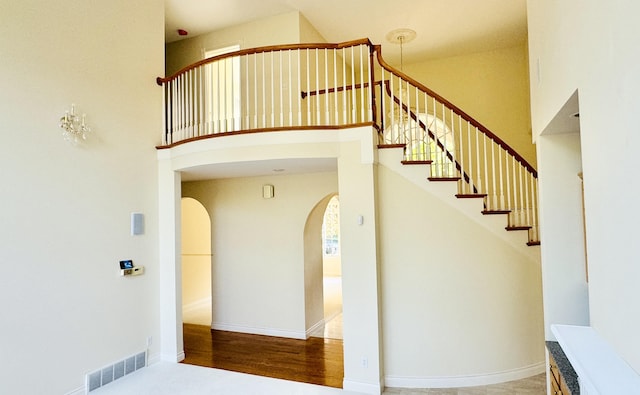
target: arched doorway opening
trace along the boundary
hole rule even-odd
[[[338,195],[334,195],[328,202],[323,218],[322,231],[323,263],[323,286],[324,328],[322,334],[324,338],[342,339],[342,274],[340,248],[340,227],[339,200]]]
[[[208,212],[200,202],[192,198],[186,197],[181,199],[182,269],[182,317],[183,323],[211,326],[212,316],[211,270],[211,221]]]

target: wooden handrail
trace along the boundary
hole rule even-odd
[[[317,43],[266,46],[237,51],[201,60],[183,68],[169,77],[157,77],[156,82],[163,87],[165,113],[164,144],[155,148],[164,149],[203,139],[241,134],[301,130],[339,129],[366,125],[375,128],[383,141],[403,143],[406,159],[413,158],[422,163],[432,163],[431,172],[434,180],[465,180],[458,184],[458,196],[467,197],[484,196],[486,213],[509,212],[509,229],[528,227],[531,242],[537,240],[537,171],[526,159],[486,127],[452,103],[417,81],[386,63],[382,57],[380,45],[373,45],[367,38],[337,44]],[[205,77],[211,70],[202,66],[228,59],[240,59],[244,56],[247,65],[244,69],[246,83],[216,83]],[[407,134],[420,129],[421,142],[433,141],[429,153],[410,151]],[[397,78],[399,86],[415,91],[417,108],[412,109],[408,99],[392,89]],[[265,53],[271,53],[272,70],[266,74],[257,70],[258,61]],[[438,124],[431,126],[429,116],[435,118],[441,105],[443,127],[449,130],[442,136]],[[244,87],[242,92],[233,90],[234,102],[227,103],[231,91],[227,85]],[[396,112],[409,122],[409,126],[394,123]],[[387,117],[384,106],[391,106],[391,127],[385,127]],[[453,148],[448,142],[449,132],[454,140],[457,124],[458,141]],[[276,81],[286,83],[292,88],[283,90]],[[250,55],[258,55],[251,71]],[[446,124],[445,116],[451,116],[451,131]],[[319,58],[324,64],[324,74],[320,74]],[[434,113],[429,115],[428,106],[432,100]],[[340,60],[341,73],[337,72],[337,58],[345,58]],[[326,95],[324,100],[309,98],[317,95]],[[298,67],[291,67],[292,58],[297,59]],[[424,97],[423,108],[419,97],[423,93]],[[358,95],[345,92],[361,90]],[[317,73],[310,80],[310,71]],[[493,151],[497,149],[497,163]]]
[[[161,86],[162,84],[175,79],[180,75],[185,73],[200,66],[227,58],[236,57],[247,55],[269,52],[310,49],[339,49],[361,45],[373,46],[369,39],[365,38],[341,43],[337,44],[321,43],[293,44],[265,46],[236,51],[208,58],[204,59],[185,67],[168,77],[156,77],[157,84]]]
[[[244,130],[232,131],[194,137],[182,140],[166,145],[159,145],[155,147],[158,150],[168,149],[191,142],[196,141],[227,136],[252,134],[273,132],[292,131],[291,127],[276,127],[272,128],[265,128]],[[361,127],[371,127],[375,128],[378,126],[370,122],[361,123],[340,125],[318,126],[302,126],[294,128],[297,131],[332,130],[337,130]]]
[[[452,103],[417,81],[402,72],[395,69],[386,63],[382,57],[380,45],[374,45],[374,49],[377,54],[377,58],[379,65],[389,72],[398,76],[407,81],[445,105],[446,106],[490,138],[511,155],[519,162],[537,179],[537,171],[529,162],[510,146],[492,132],[486,127]]]
[[[335,88],[323,89],[315,91],[310,91],[308,92],[302,91],[301,94],[302,99],[304,99],[308,96],[313,96],[330,93],[341,92],[346,90],[350,90],[364,88],[368,88],[371,83],[367,82],[363,84],[346,85],[340,86]],[[373,85],[380,85],[381,81],[376,81]]]

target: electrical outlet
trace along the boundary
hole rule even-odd
[[[150,347],[152,344],[152,340],[153,342],[152,336],[148,336],[146,340],[147,346],[148,347]]]
[[[368,359],[366,357],[362,357],[361,362],[362,367],[364,368],[368,368]]]

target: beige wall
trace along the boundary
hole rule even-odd
[[[207,211],[198,201],[192,198],[183,198],[181,206],[181,220],[182,238],[181,242],[182,252],[182,300],[183,310],[196,307],[211,298],[211,222]]]
[[[536,145],[532,144],[529,93],[527,46],[514,47],[448,58],[437,59],[419,63],[404,65],[405,73],[420,82],[457,106],[488,128],[518,152],[532,165],[536,167]]]
[[[182,68],[190,64],[203,59],[204,51],[238,44],[243,49],[272,45],[296,43],[300,42],[300,13],[295,11],[223,29],[191,38],[170,43],[166,45],[166,76],[170,76]],[[304,30],[308,32],[309,28]]]
[[[391,386],[437,387],[444,386],[478,385],[496,380],[509,380],[542,372],[544,368],[544,343],[541,292],[541,277],[539,263],[490,233],[485,228],[386,166],[380,165],[378,169],[378,185],[382,302],[382,325],[385,380]],[[525,246],[523,238],[520,249],[532,248]]]
[[[326,39],[322,36],[308,20],[304,15],[300,14],[300,21],[299,19],[300,26],[300,34],[299,43],[327,43]]]
[[[159,0],[93,2],[69,0],[61,4],[43,0],[1,1],[0,24],[0,129],[3,140],[0,150],[3,183],[0,213],[0,266],[5,274],[0,281],[3,309],[0,368],[1,392],[9,394],[51,394],[84,393],[85,374],[146,349],[150,339],[150,362],[158,361],[160,339],[158,245],[158,199],[156,145],[160,142],[162,97],[153,77],[163,73],[163,2]],[[85,145],[73,146],[63,140],[57,122],[73,102],[85,114],[93,131]],[[145,274],[134,278],[120,277],[118,261],[131,258],[135,264],[145,266]],[[145,233],[134,237],[130,233],[130,212],[144,213]]]
[[[589,310],[590,324],[636,372],[640,372],[640,316],[637,302],[640,298],[640,251],[635,240],[640,209],[637,203],[640,192],[640,184],[634,174],[640,165],[637,111],[640,106],[640,74],[638,70],[638,27],[637,16],[640,12],[640,3],[630,1],[592,2],[587,5],[579,0],[556,1],[550,0],[533,0],[528,2],[533,134],[567,132],[558,128],[546,129],[568,99],[578,90],[580,118],[579,134],[584,186],[587,249],[589,262]],[[558,265],[560,255],[556,254],[543,261],[543,265]],[[572,165],[577,152],[576,148],[568,153],[564,167]],[[540,190],[546,189],[548,175],[540,173]],[[548,167],[551,173],[563,155],[557,154]],[[551,201],[541,202],[541,211],[562,202]],[[538,155],[540,160],[550,157],[546,152]],[[554,231],[542,224],[542,233]],[[556,153],[561,146],[557,145],[547,153]]]
[[[259,177],[248,177],[183,183],[183,195],[195,198],[205,206],[210,214],[212,226],[212,319],[214,328],[297,337],[304,337],[307,329],[317,322],[309,322],[306,327],[305,310],[305,266],[304,233],[306,222],[315,205],[328,195],[337,192],[337,175],[333,173],[313,173],[307,174]],[[318,321],[322,319],[322,285],[321,266],[318,266],[320,273],[315,284],[307,284],[316,287],[320,296]],[[276,196],[272,199],[263,199],[262,187],[265,183],[274,185]],[[322,240],[318,237],[319,247]]]

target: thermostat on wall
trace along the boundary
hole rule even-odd
[[[132,260],[123,260],[121,261],[120,262],[120,275],[122,276],[135,275],[140,275],[144,273],[144,267],[142,266],[134,266]]]

